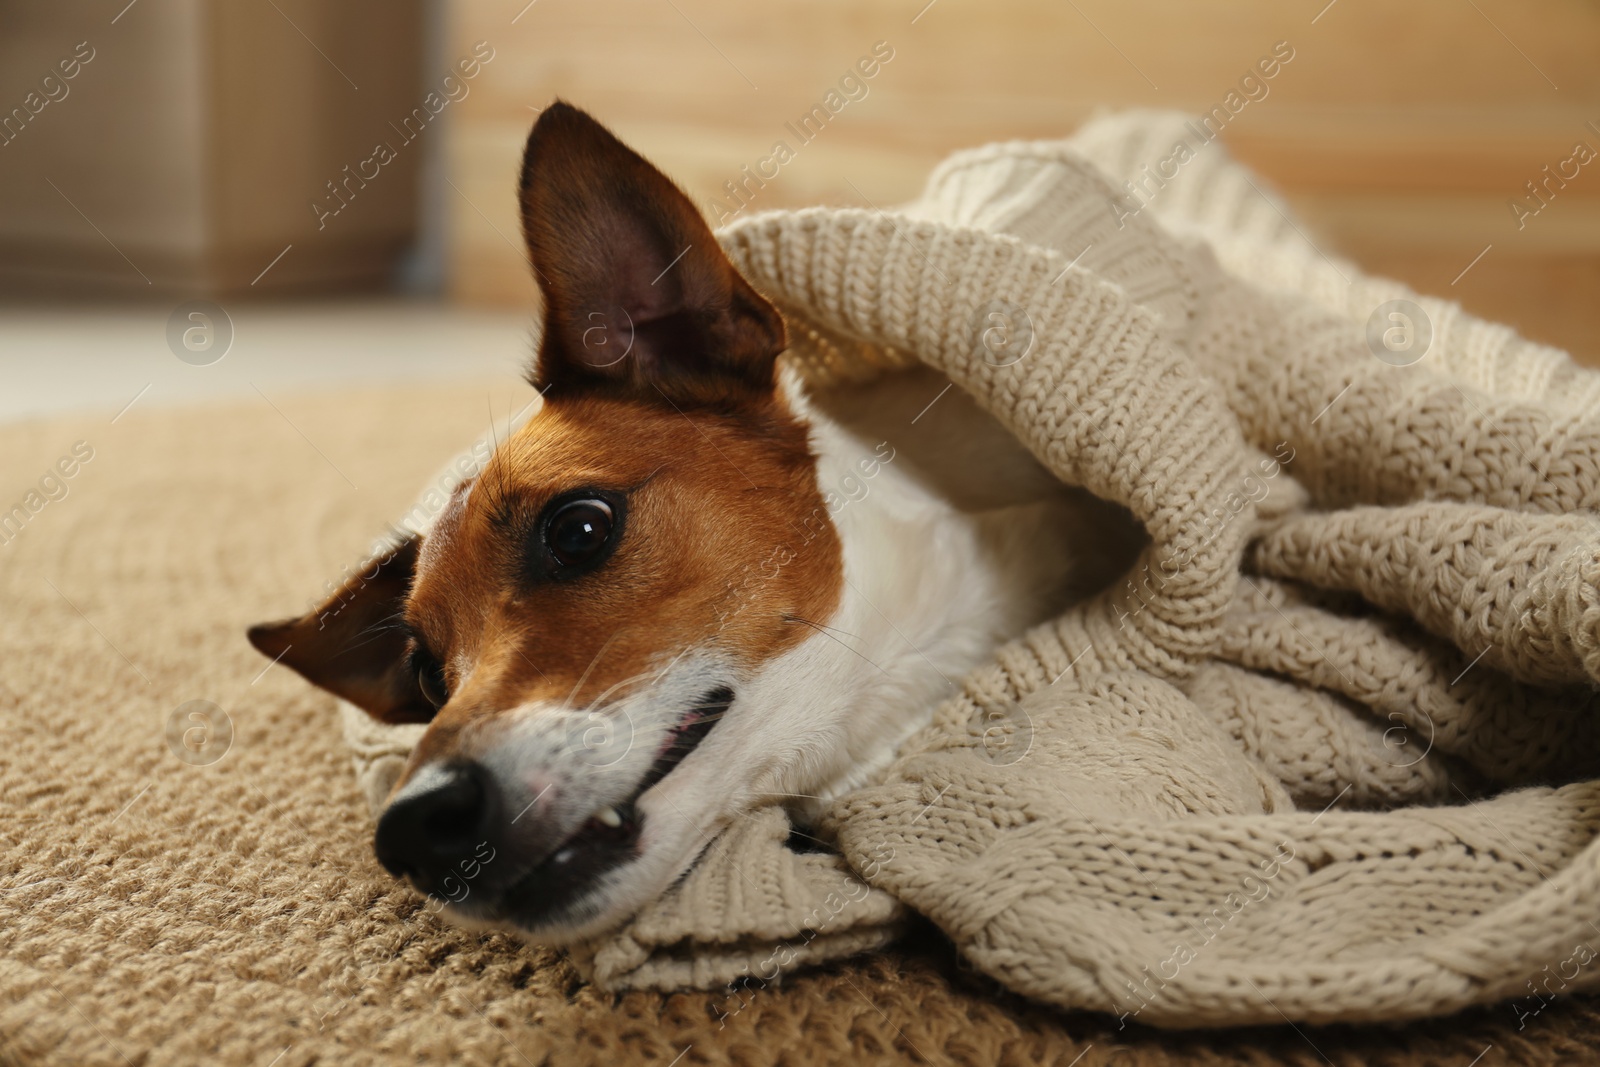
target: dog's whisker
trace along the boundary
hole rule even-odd
[[[407,631],[405,627],[393,623],[379,626],[368,627],[356,635],[359,639],[339,650],[337,656],[348,655],[376,642],[389,634],[398,632],[403,633]]]
[[[495,484],[491,487],[485,479],[486,490],[490,492],[493,514],[506,514],[506,503],[507,499],[506,484],[507,472],[505,463],[497,465]],[[500,445],[496,435],[495,420],[492,404],[492,397],[486,396],[489,407],[492,449],[491,460],[499,453]],[[508,422],[508,441],[510,434],[510,427]]]
[[[566,701],[568,705],[572,703],[582,686],[587,680],[604,653],[617,639],[624,631],[625,627],[614,632],[601,646],[574,686]]]
[[[665,676],[671,669],[680,660],[689,652],[689,648],[686,647],[673,657],[657,674],[657,680]]]
[[[379,633],[360,641],[350,644],[339,651],[336,656],[343,656],[357,651],[381,639],[384,635]]]
[[[783,617],[785,621],[801,623],[810,627],[830,638],[872,666],[885,676],[889,676],[889,672],[859,651],[838,638],[828,628],[796,615],[785,613]]]
[[[370,624],[357,633],[357,637],[365,637],[370,634],[380,634],[404,629],[400,621],[403,617],[403,610],[393,613]]]
[[[832,633],[841,634],[860,641],[860,635],[851,633],[836,627],[829,626],[825,624],[810,622],[812,626]],[[810,621],[801,619],[796,615],[791,617],[799,621]]]
[[[587,713],[596,713],[603,701],[614,692],[626,686],[645,680],[650,672],[641,672],[641,673],[625,678],[613,684],[586,704],[583,710]]]

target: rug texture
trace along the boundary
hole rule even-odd
[[[419,476],[488,428],[487,385],[274,397],[196,410],[134,410],[0,427],[0,500],[22,501],[80,440],[92,455],[0,552],[0,993],[0,1064],[118,1067],[172,1064],[301,1067],[358,1064],[655,1065],[877,1063],[1103,1067],[1271,1063],[1356,1065],[1465,1064],[1492,1044],[1481,1065],[1578,1063],[1600,1054],[1600,1005],[1582,996],[1558,998],[1526,1021],[1503,1009],[1400,1030],[1288,1029],[1173,1035],[1095,1015],[1056,1013],[1009,995],[958,962],[938,934],[922,927],[877,956],[713,993],[601,992],[555,952],[450,927],[374,862],[368,809],[353,777],[334,702],[282,668],[269,669],[241,635],[258,618],[295,610],[362,557],[373,535],[416,491]],[[495,411],[524,402],[526,387],[507,381],[494,386]],[[178,711],[192,700],[210,701],[229,715],[231,739],[215,712]],[[151,345],[160,347],[165,311],[152,314]]]
[[[1600,985],[1600,459],[1600,375],[1461,312],[1326,259],[1344,286],[1309,268],[1300,230],[1217,145],[1197,145],[1181,117],[1143,114],[1102,119],[1069,141],[1003,144],[958,154],[936,168],[921,199],[894,213],[826,208],[754,216],[720,233],[736,265],[797,325],[791,363],[813,379],[852,380],[920,360],[950,375],[1065,482],[1127,506],[1151,534],[1148,548],[1126,579],[1000,651],[910,744],[883,782],[841,800],[822,823],[849,865],[789,852],[779,811],[735,824],[677,887],[622,929],[572,953],[584,973],[606,989],[708,987],[776,974],[887,941],[903,920],[895,901],[932,920],[972,964],[1017,994],[1167,1027],[1405,1019]]]
[[[1059,1011],[1011,994],[955,954],[944,934],[918,921],[882,952],[710,992],[602,991],[558,953],[448,926],[371,858],[371,823],[334,700],[259,658],[242,638],[245,625],[300,610],[359,562],[387,521],[402,513],[426,475],[527,397],[526,388],[507,382],[265,398],[173,411],[153,394],[113,422],[114,411],[0,427],[0,506],[22,505],[27,517],[0,545],[0,1064],[598,1064],[932,1063],[1131,1067],[1146,1064],[1570,1064],[1600,1059],[1600,1008],[1589,995],[1564,991],[1399,1027],[1313,1026],[1170,1032],[1102,1014]],[[1260,266],[1262,287],[1328,274],[1313,254],[1288,250]],[[1412,915],[1391,913],[1410,890],[1379,876],[1367,895],[1370,923],[1397,931]],[[1521,822],[1501,827],[1556,879],[1555,852],[1534,851],[1548,827]],[[1463,357],[1463,389],[1495,371],[1498,348],[1479,346]],[[989,764],[1004,767],[1015,730],[1004,722],[985,748]],[[1505,848],[1488,829],[1475,844],[1486,879]],[[1532,881],[1511,875],[1484,891],[1483,909]],[[1098,877],[1131,881],[1108,844]],[[159,351],[166,308],[151,314],[150,346]],[[1570,973],[1570,949],[1552,958],[1549,973]],[[1330,283],[1323,307],[1346,298]]]

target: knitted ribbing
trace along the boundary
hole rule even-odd
[[[1164,238],[1148,227],[1106,227],[1106,186],[1060,145],[986,148],[943,167],[897,233],[949,221],[993,225],[1088,263],[1097,242],[1124,295],[1145,294],[1162,336],[1218,385],[1250,444],[1289,446],[1283,479],[1310,490],[1310,501],[1407,504],[1371,526],[1328,526],[1326,549],[1350,566],[1288,558],[1268,567],[1272,531],[1323,530],[1303,507],[1252,530],[1269,536],[1250,558],[1256,568],[1333,589],[1349,589],[1458,643],[1452,647],[1309,604],[1244,608],[1226,620],[1218,663],[1184,679],[1209,710],[1155,688],[1130,705],[1151,718],[1118,738],[1115,798],[1105,810],[1126,817],[1135,796],[1152,796],[1160,809],[1177,802],[1172,769],[1155,774],[1134,739],[1163,734],[1175,717],[1216,722],[1303,800],[1371,804],[1456,800],[1483,779],[1518,782],[1562,766],[1595,765],[1593,736],[1586,693],[1517,689],[1511,678],[1557,686],[1589,681],[1583,649],[1593,646],[1592,538],[1571,511],[1591,504],[1596,452],[1584,412],[1551,410],[1530,399],[1503,406],[1433,367],[1392,368],[1377,362],[1349,319],[1302,300],[1255,289],[1208,266],[1205,253],[1167,241],[1165,254],[1138,247]],[[916,858],[874,879],[944,927],[973,960],[1013,988],[1063,1004],[1138,1011],[1141,1020],[1184,1025],[1270,1019],[1280,1010],[1304,1019],[1399,1017],[1506,995],[1509,986],[1480,982],[1488,952],[1516,974],[1525,946],[1470,938],[1471,979],[1429,958],[1426,944],[1487,909],[1523,915],[1531,874],[1508,841],[1488,841],[1490,815],[1468,817],[1468,844],[1429,838],[1426,849],[1393,851],[1411,833],[1438,825],[1439,809],[1406,809],[1350,826],[1332,814],[1294,821],[1268,788],[1189,840],[1184,886],[1213,902],[1234,901],[1249,870],[1227,860],[1227,837],[1277,827],[1297,857],[1247,922],[1208,942],[1206,957],[1172,964],[1178,943],[1145,962],[1179,968],[1154,990],[1127,966],[1162,922],[1193,926],[1203,915],[1176,902],[1173,872],[1138,853],[1153,830],[1139,820],[1107,829],[1073,784],[1103,776],[1107,750],[1075,735],[1065,747],[1045,744],[1106,711],[1101,685],[1118,639],[1094,628],[1094,604],[1009,646],[940,711],[881,788],[860,791],[832,814],[845,855],[885,839]],[[962,370],[846,295],[755,268],[759,286],[805,304],[828,327],[907,346],[970,389]],[[1573,791],[1500,796],[1504,819],[1548,818],[1556,867],[1571,861],[1570,878],[1591,878],[1593,859],[1575,862],[1597,827],[1586,786]],[[1154,537],[1123,606],[1157,599],[1175,579],[1216,561],[1179,551],[1176,576],[1149,568],[1175,556],[1168,525],[1135,507]],[[1019,696],[1033,747],[1023,761],[997,769],[976,739]],[[1107,850],[1126,854],[1128,874],[1162,899],[1137,917],[1099,880],[1079,875]],[[1438,879],[1442,889],[1390,931],[1362,916],[1378,898]],[[1506,507],[1449,555],[1453,506],[1431,500]],[[1351,929],[1321,941],[1306,917],[1335,901]],[[1457,888],[1459,849],[1496,858],[1470,888]],[[1361,546],[1380,541],[1412,567],[1362,568]],[[1384,540],[1408,518],[1435,556]],[[1065,480],[1088,484],[1094,463],[1050,464]],[[1223,779],[1191,740],[1184,765]],[[1183,275],[1164,287],[1145,275],[1163,263]],[[1582,937],[1577,912],[1550,924]],[[1250,507],[1237,507],[1232,529],[1253,527]],[[986,165],[991,203],[973,195]],[[1015,799],[1033,781],[1048,791],[1026,802]],[[1251,943],[1259,924],[1283,939]],[[1080,654],[1067,679],[1051,686],[1053,675]],[[1013,871],[1004,861],[1012,846],[1024,856]],[[1323,414],[1348,386],[1347,407]],[[767,241],[793,239],[768,222]],[[1300,849],[1333,857],[1301,864]],[[740,250],[754,220],[729,242]],[[1512,707],[1487,702],[1512,690]],[[1119,500],[1116,484],[1091,488]],[[1051,701],[1076,709],[1059,717]]]
[[[1483,505],[1438,503],[1384,508],[1369,507],[1302,515],[1286,520],[1253,547],[1251,563],[1265,573],[1302,580],[1321,587],[1355,590],[1377,607],[1412,617],[1425,628],[1464,649],[1482,649],[1482,662],[1522,681],[1555,686],[1600,682],[1600,518],[1592,515],[1531,515]]]
[[[1157,565],[1156,549],[1179,551],[1195,562],[1152,591],[1139,612],[1130,614],[1120,604],[1121,589],[1097,599],[1083,619],[1096,655],[1172,677],[1184,676],[1214,646],[1216,622],[1230,599],[1247,519],[1212,534],[1204,518],[1222,507],[1250,456],[1214,384],[1201,377],[1159,337],[1155,317],[1115,286],[1075,268],[1061,255],[999,236],[859,211],[813,209],[754,218],[722,234],[728,253],[753,282],[788,307],[803,306],[825,328],[912,352],[965,388],[1062,480],[1128,506],[1155,539],[1141,565]],[[998,298],[1026,313],[1037,349],[1015,364],[997,365],[981,342],[984,308]]]
[[[703,855],[689,877],[614,933],[573,954],[606,987],[712,985],[871,945],[898,920],[890,897],[934,920],[973,964],[1017,993],[1168,1026],[1413,1018],[1527,993],[1529,982],[1600,944],[1592,916],[1600,885],[1600,743],[1596,730],[1600,379],[1550,350],[1322,256],[1219,145],[1207,145],[1146,210],[1120,220],[1110,206],[1121,179],[1170,149],[1164,116],[1098,121],[1070,142],[996,145],[955,156],[936,170],[923,197],[896,215],[821,208],[745,219],[720,234],[734,262],[791,320],[796,362],[810,378],[850,383],[920,360],[950,375],[1062,480],[1129,507],[1151,536],[1133,571],[1104,592],[1003,647],[940,706],[879,782],[841,799],[823,820],[859,881],[826,856],[796,863],[774,811],[740,821]],[[1377,361],[1364,338],[1371,308],[1389,298],[1416,299],[1433,322],[1433,348],[1407,368]],[[996,361],[979,336],[994,312],[1033,339],[1024,359]],[[1563,979],[1563,991],[1596,984],[1591,966]],[[818,904],[852,898],[819,926]]]
[[[1600,717],[1600,696],[1588,687],[1545,689],[1519,685],[1498,671],[1476,671],[1476,659],[1389,616],[1346,615],[1304,604],[1284,603],[1263,607],[1243,597],[1225,627],[1219,659],[1256,673],[1273,690],[1268,709],[1298,699],[1342,698],[1346,727],[1382,739],[1381,763],[1364,772],[1334,775],[1325,767],[1318,779],[1352,785],[1351,801],[1362,805],[1361,791],[1382,781],[1386,789],[1424,788],[1441,798],[1449,796],[1448,781],[1469,789],[1482,778],[1504,784],[1529,781],[1554,772],[1567,776],[1600,770],[1595,758]],[[1278,775],[1299,801],[1328,803],[1335,793],[1306,788],[1297,778]],[[1432,751],[1456,756],[1479,777],[1457,777],[1452,766],[1424,758]],[[1309,757],[1285,738],[1269,758],[1303,760]],[[1364,749],[1335,746],[1336,759],[1351,759]],[[1351,718],[1351,702],[1371,715]],[[1306,686],[1282,688],[1286,677]],[[1190,694],[1204,706],[1197,687]]]
[[[1393,298],[1415,301],[1430,318],[1435,339],[1426,359],[1484,394],[1508,400],[1534,400],[1554,411],[1594,412],[1600,409],[1600,378],[1573,363],[1564,351],[1519,337],[1511,328],[1472,317],[1451,301],[1420,294],[1396,281],[1364,274],[1352,262],[1327,253],[1262,181],[1233,159],[1219,143],[1204,145],[1149,202],[1146,212],[1175,234],[1203,239],[1231,276],[1270,291],[1293,295],[1348,320],[1364,324],[1374,309]],[[1186,138],[1186,115],[1170,112],[1129,111],[1089,122],[1065,144],[1068,151],[1096,165],[1117,186],[1171,154],[1175,143]]]

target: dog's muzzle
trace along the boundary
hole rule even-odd
[[[476,760],[456,759],[427,768],[425,789],[404,792],[380,816],[374,842],[378,861],[397,878],[408,879],[420,891],[480,918],[515,920],[520,925],[536,925],[559,920],[607,872],[638,857],[643,820],[636,807],[637,799],[668,775],[710,732],[735,699],[731,690],[721,687],[702,696],[670,735],[647,772],[625,801],[604,805],[572,829],[570,820],[557,819],[535,798],[515,809],[493,774]]]

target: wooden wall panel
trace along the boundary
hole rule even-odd
[[[721,186],[788,136],[785,125],[807,111],[879,40],[895,55],[844,110],[760,192],[755,208],[823,203],[888,205],[915,194],[929,166],[954,148],[1005,138],[1060,136],[1100,107],[1155,106],[1202,110],[1216,104],[1277,42],[1287,41],[1295,57],[1227,127],[1226,141],[1288,195],[1330,247],[1425,290],[1458,296],[1472,309],[1582,352],[1600,352],[1600,316],[1589,297],[1600,274],[1600,163],[1588,167],[1520,230],[1506,202],[1583,140],[1600,151],[1600,5],[1578,0],[1230,0],[826,0],[737,3],[730,0],[453,0],[454,53],[486,40],[498,56],[457,115],[450,148],[453,292],[465,302],[518,305],[535,299],[521,257],[512,184],[521,143],[537,109],[558,95],[589,109],[675,176],[714,216]],[[1494,246],[1454,287],[1450,282],[1486,245]]]
[[[402,122],[430,87],[422,81],[421,0],[262,0],[115,0],[52,4],[0,0],[0,293],[43,293],[55,296],[302,292],[387,287],[397,259],[416,233],[420,148],[405,147],[389,123]],[[344,174],[346,165],[359,171],[380,138],[395,141],[400,155],[368,183]],[[354,192],[348,208],[322,226],[312,204],[337,201],[326,187],[331,180]],[[79,46],[88,60],[64,88],[46,77]],[[40,91],[61,97],[40,106]]]

